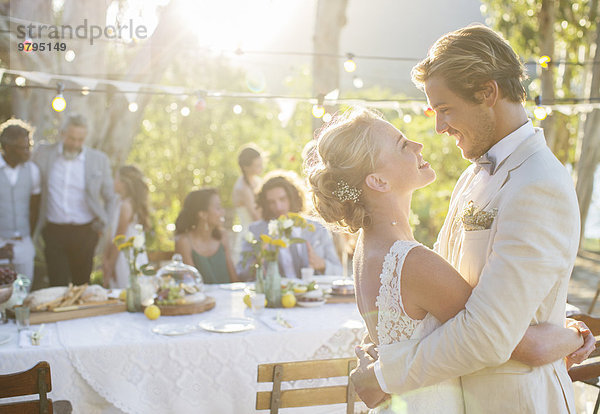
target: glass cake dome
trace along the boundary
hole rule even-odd
[[[184,264],[180,254],[174,254],[171,261],[159,269],[156,275],[156,283],[158,287],[157,296],[155,302],[160,305],[180,305],[192,302],[199,302],[205,299],[203,278],[195,267]]]

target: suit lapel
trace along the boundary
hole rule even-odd
[[[477,199],[473,200],[476,206],[484,210],[490,202],[507,180],[510,172],[517,168],[527,159],[535,153],[546,147],[546,144],[542,129],[536,128],[536,133],[524,141],[503,163],[498,166],[498,169],[486,186],[485,190],[481,194]]]

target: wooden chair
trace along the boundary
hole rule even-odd
[[[36,413],[53,414],[53,409],[52,400],[47,398],[47,393],[51,391],[51,383],[50,366],[45,360],[37,364],[31,369],[17,373],[0,375],[0,398],[4,398],[22,396],[37,394],[40,399],[0,404],[0,412],[4,414],[32,414]]]
[[[349,374],[356,366],[356,357],[346,358],[263,364],[258,366],[258,382],[273,382],[272,391],[257,391],[256,410],[263,410],[270,409],[270,414],[278,413],[280,408],[314,406],[347,403],[346,413],[354,413],[354,401],[360,401],[349,378]],[[335,377],[348,377],[347,385],[327,386],[281,390],[281,382],[312,379],[333,378]]]

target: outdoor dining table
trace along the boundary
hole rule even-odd
[[[262,363],[352,356],[364,332],[364,325],[354,303],[327,304],[315,308],[265,309],[257,315],[243,304],[244,290],[232,290],[226,285],[206,286],[207,294],[217,299],[215,308],[203,313],[180,316],[162,316],[152,322],[141,313],[120,313],[45,324],[45,335],[40,346],[32,346],[21,338],[14,323],[0,325],[0,336],[9,337],[0,347],[0,374],[12,373],[30,368],[43,359],[49,362],[52,375],[52,400],[70,400],[76,413],[254,413],[256,390],[267,390],[264,384],[257,384],[257,365]],[[200,323],[209,324],[221,318],[252,318],[253,329],[232,333],[218,333],[199,328]],[[156,333],[152,330],[173,330],[187,334],[170,336]]]

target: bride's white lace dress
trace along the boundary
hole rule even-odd
[[[393,244],[385,258],[380,277],[381,285],[376,302],[378,313],[377,333],[379,345],[378,350],[380,355],[386,352],[386,345],[410,339],[419,339],[424,337],[440,326],[440,322],[432,315],[428,313],[422,320],[414,320],[405,313],[401,293],[401,282],[402,270],[406,255],[415,247],[422,246],[419,242],[398,240]],[[461,384],[459,377],[442,383],[420,389],[397,396],[371,411],[371,413],[386,413],[433,414],[437,413],[452,414],[465,414]]]

